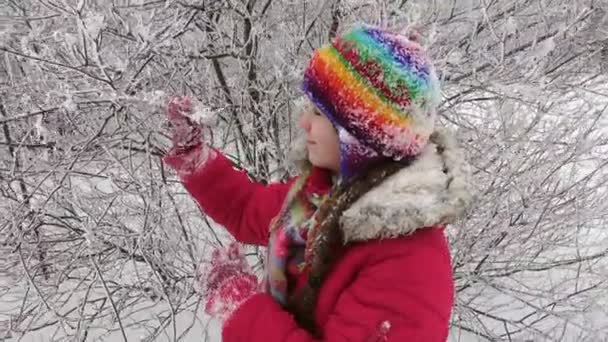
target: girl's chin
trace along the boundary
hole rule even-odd
[[[312,155],[311,155],[309,151],[308,160],[310,163],[311,164],[316,167],[322,167],[319,162],[319,160]]]

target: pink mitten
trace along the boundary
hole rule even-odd
[[[174,97],[169,100],[167,107],[167,118],[171,127],[171,138],[173,145],[169,152],[164,156],[163,161],[174,169],[181,177],[193,172],[212,156],[212,151],[203,140],[203,127],[199,124],[193,121],[190,117],[192,110],[192,101],[190,97]]]
[[[237,244],[233,243],[226,251],[215,250],[212,255],[211,264],[205,264],[199,269],[198,280],[205,303],[205,312],[215,318],[222,320],[227,318],[244,302],[258,292],[258,288],[257,277],[252,274],[251,270]]]

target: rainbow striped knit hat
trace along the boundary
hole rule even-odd
[[[338,130],[341,144],[341,175],[347,179],[377,161],[389,158],[396,160],[409,159],[419,154],[426,144],[434,128],[435,117],[440,95],[439,83],[431,63],[423,48],[416,42],[401,35],[365,25],[358,25],[328,44],[316,50],[305,72],[302,89],[310,99],[328,118]]]

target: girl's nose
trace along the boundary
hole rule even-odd
[[[310,129],[311,126],[309,116],[308,111],[304,111],[301,115],[299,121],[299,127],[305,130],[306,133],[308,133]]]

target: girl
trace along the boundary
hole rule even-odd
[[[470,201],[467,166],[453,138],[435,128],[436,107],[439,100],[438,82],[432,65],[419,43],[404,36],[363,25],[355,27],[331,43],[316,50],[304,73],[303,90],[310,102],[301,115],[299,125],[306,134],[306,158],[301,175],[284,184],[263,185],[253,182],[218,151],[207,147],[202,138],[202,128],[189,119],[190,103],[188,98],[173,99],[167,111],[173,128],[174,146],[164,161],[177,171],[184,185],[206,214],[225,227],[241,243],[269,246],[264,281],[261,290],[237,248],[232,246],[226,255],[214,251],[213,261],[200,278],[203,284],[207,313],[224,319],[222,335],[225,342],[258,341],[272,342],[337,341],[446,341],[454,294],[449,250],[443,227],[463,214]]]

